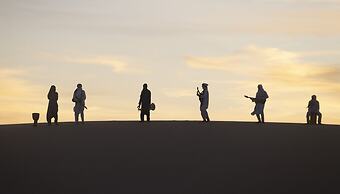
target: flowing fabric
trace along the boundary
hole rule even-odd
[[[58,98],[58,93],[56,92],[50,92],[48,95],[49,102],[47,112],[47,118],[52,118],[57,116],[58,110],[58,102],[57,104]]]
[[[209,103],[209,93],[207,89],[205,90],[203,90],[202,94],[199,96],[201,104],[200,105],[201,110],[204,109],[208,109]]]
[[[74,111],[76,113],[82,113],[84,111],[85,105],[86,96],[85,91],[79,88],[77,88],[74,93],[73,98],[73,102],[75,102]]]
[[[253,113],[256,114],[263,114],[264,109],[265,105],[266,99],[270,97],[268,96],[267,92],[263,89],[259,89],[257,93],[256,92],[256,96],[255,103],[256,103]]]

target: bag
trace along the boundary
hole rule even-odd
[[[150,106],[150,110],[154,111],[156,107],[154,103],[151,103]]]

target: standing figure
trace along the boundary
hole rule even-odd
[[[319,101],[317,99],[316,95],[312,95],[311,99],[308,104],[308,111],[306,115],[307,123],[308,124],[316,124],[316,117],[318,117],[318,124],[321,124],[322,115],[320,111],[319,112],[320,108]]]
[[[257,119],[258,119],[258,123],[263,123],[265,122],[264,115],[264,108],[267,97],[268,99],[269,97],[266,91],[264,90],[262,85],[260,83],[258,86],[258,90],[256,94],[256,98],[252,97],[244,96],[247,98],[249,98],[253,101],[251,102],[255,102],[255,106],[253,112],[252,111],[251,115],[256,115]]]
[[[207,110],[209,105],[209,98],[208,85],[207,83],[203,83],[202,86],[203,91],[201,93],[198,88],[197,86],[197,96],[199,97],[200,103],[200,107],[201,115],[204,123],[205,122],[209,122],[210,120]]]
[[[51,121],[53,117],[56,125],[58,125],[58,102],[57,104],[58,98],[58,93],[56,91],[56,86],[52,85],[50,88],[49,92],[47,96],[49,101],[48,106],[46,118],[47,117],[48,126],[49,125],[51,125]]]
[[[139,103],[137,108],[141,111],[140,114],[140,121],[142,122],[144,121],[144,117],[146,114],[147,118],[147,121],[150,121],[150,114],[151,96],[151,92],[146,88],[148,87],[146,83],[144,84],[143,85],[143,90],[141,91]]]
[[[82,88],[82,84],[78,84],[77,87],[77,88],[74,92],[73,96],[72,101],[75,102],[74,110],[75,116],[75,122],[78,123],[79,119],[79,114],[81,117],[82,123],[84,123],[84,109],[88,107],[85,106],[86,95],[85,91]]]

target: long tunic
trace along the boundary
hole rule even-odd
[[[308,104],[308,112],[311,113],[319,113],[320,106],[318,101],[316,100],[310,100]]]
[[[139,105],[141,105],[141,109],[142,111],[146,111],[150,110],[151,98],[151,94],[150,90],[146,89],[143,89],[140,96]]]
[[[209,103],[209,94],[208,90],[203,90],[201,94],[199,95],[200,103],[200,108],[203,109],[208,109]]]
[[[269,97],[266,91],[264,90],[259,90],[256,94],[255,102],[256,104],[254,109],[254,113],[257,114],[263,114],[265,103],[267,98]]]
[[[72,101],[75,102],[74,111],[76,113],[82,113],[84,111],[85,105],[86,95],[85,91],[79,88],[77,88],[74,92]]]
[[[57,116],[58,108],[58,102],[57,104],[58,98],[58,93],[56,92],[52,93],[49,93],[48,96],[49,102],[47,112],[47,117],[50,118]]]

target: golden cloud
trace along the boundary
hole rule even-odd
[[[41,101],[42,95],[43,90],[37,86],[35,86],[21,78],[23,76],[28,72],[22,70],[7,68],[0,68],[0,91],[1,89],[0,98],[0,105],[1,109],[0,114],[0,123],[10,123],[27,122],[31,121],[30,113],[35,111],[40,112],[45,111],[45,105],[42,105]]]
[[[189,56],[185,58],[186,62],[189,67],[197,69],[216,70],[222,70],[231,74],[244,75],[251,79],[273,80],[286,83],[291,82],[332,82],[339,78],[340,72],[340,68],[334,65],[313,63],[304,61],[304,54],[295,52],[288,51],[276,48],[263,48],[255,46],[249,46],[245,48],[221,57],[199,57]]]
[[[125,57],[116,57],[104,55],[73,55],[45,53],[39,53],[37,58],[43,58],[47,59],[51,61],[57,61],[63,63],[73,64],[78,65],[92,65],[106,67],[111,68],[112,72],[114,73],[121,74],[131,74],[129,73],[136,74],[145,73],[143,69],[143,71],[128,63],[128,59]]]

